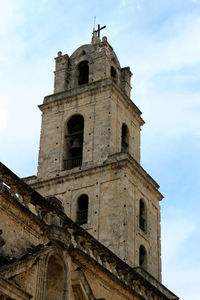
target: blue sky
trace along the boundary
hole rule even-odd
[[[42,103],[44,96],[53,93],[54,58],[59,50],[70,55],[78,46],[90,42],[94,16],[98,17],[96,22],[107,26],[104,32],[119,58],[121,66],[130,66],[133,73],[132,84],[132,99],[141,110],[146,123],[143,127],[141,145],[142,165],[161,186],[160,191],[165,197],[161,204],[162,218],[162,245],[163,283],[184,300],[199,300],[200,288],[199,282],[200,274],[200,235],[199,231],[200,225],[199,217],[200,205],[199,197],[200,177],[200,38],[200,0],[90,0],[86,1],[76,0],[28,0],[0,0],[0,138],[1,142],[0,153],[0,160],[20,176],[36,174],[41,116],[37,105]]]

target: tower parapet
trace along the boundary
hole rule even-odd
[[[69,57],[67,54],[63,55],[61,51],[58,52],[58,56],[55,58],[56,64],[55,72],[54,89],[54,93],[57,93],[76,88],[82,85],[94,83],[100,80],[108,79],[108,78],[112,79],[115,84],[129,97],[130,97],[131,86],[130,82],[132,74],[129,67],[125,68],[121,68],[120,64],[116,55],[111,46],[108,42],[105,36],[100,41],[100,38],[93,34],[92,42],[91,44],[87,44],[80,47]]]

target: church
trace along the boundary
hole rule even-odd
[[[106,36],[100,39],[100,25],[97,31],[93,31],[92,42],[81,46],[70,56],[59,51],[55,61],[54,93],[45,97],[43,102],[39,107],[42,113],[42,118],[37,176],[32,176],[21,179],[4,165],[0,163],[0,299],[5,300],[31,299],[38,300],[118,300],[126,299],[173,300],[180,299],[161,283],[160,201],[163,197],[159,190],[159,186],[140,164],[140,138],[141,128],[144,123],[139,109],[131,99],[131,72],[129,67],[121,67],[118,59]]]

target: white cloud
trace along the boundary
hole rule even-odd
[[[163,274],[163,283],[183,300],[199,300],[199,283],[198,283],[200,276],[200,264],[198,260],[195,264],[196,258],[193,256],[197,256],[195,251],[194,236],[197,236],[199,226],[198,221],[193,218],[182,209],[177,209],[173,207],[167,208],[165,219],[162,225],[162,252]],[[196,240],[197,244],[199,242]]]
[[[23,0],[20,0],[16,1],[1,1],[0,6],[0,35],[5,35],[13,28],[15,24],[18,24],[22,21],[23,17],[22,13],[20,13],[20,8],[21,8],[24,1]]]
[[[200,23],[199,18],[191,16],[187,18],[179,18],[181,19],[173,22],[175,23],[179,23],[179,25],[182,29],[178,31],[172,35],[160,40],[161,41],[156,40],[156,36],[151,35],[146,37],[141,36],[137,37],[134,42],[136,44],[132,52],[126,59],[129,63],[132,61],[132,69],[137,77],[142,79],[145,82],[150,79],[156,74],[164,72],[176,71],[185,66],[192,65],[200,63]]]
[[[163,246],[162,247],[162,252],[165,259],[165,262],[172,260],[174,261],[174,256],[175,258],[177,253],[181,248],[182,246],[187,240],[195,230],[195,226],[194,222],[188,219],[184,216],[183,215],[181,219],[180,216],[175,215],[173,219],[169,219],[165,222],[164,223],[162,227],[163,228],[162,233]]]
[[[128,5],[128,9],[131,9],[129,10],[134,11],[135,6],[137,9],[141,9],[141,4],[140,0],[136,0],[132,1],[122,0],[121,3],[123,7],[124,5],[124,7]]]
[[[196,79],[192,75],[184,74],[182,78],[176,78],[172,77],[174,71],[184,69],[185,66],[191,66],[200,64],[200,23],[198,18],[191,20],[191,18],[186,19],[182,18],[179,21],[183,29],[177,33],[159,42],[155,41],[154,37],[150,36],[145,41],[141,41],[140,49],[135,48],[132,55],[126,60],[132,61],[132,69],[134,73],[133,80],[133,91],[132,96],[133,100],[143,112],[143,117],[147,124],[143,129],[148,133],[163,136],[164,133],[166,141],[168,137],[180,136],[185,134],[200,135],[200,120],[199,116],[200,110],[200,96],[198,91],[187,92],[182,88],[178,91],[171,91],[167,85],[167,81],[163,80],[164,90],[159,90],[159,74],[166,73],[174,79],[174,84],[176,87],[176,80],[182,81],[184,87],[184,82],[188,82]]]
[[[183,260],[181,265],[177,264],[178,260],[179,262],[181,258],[177,257],[176,258],[176,263],[172,264],[166,264],[163,269],[165,270],[164,274],[163,275],[163,283],[176,294],[180,297],[181,300],[199,300],[199,287],[200,269],[198,263],[196,265],[192,266],[185,266],[185,260]]]
[[[137,96],[140,100],[140,107],[142,107],[144,118],[147,123],[144,129],[148,134],[155,135],[164,134],[166,141],[168,137],[174,137],[179,136],[179,138],[184,135],[187,134],[199,136],[200,134],[200,118],[198,117],[200,112],[200,108],[199,93],[193,94],[170,93],[170,90],[167,94],[162,93],[158,94],[152,93],[150,89],[145,95],[140,95],[139,91],[137,92]]]
[[[137,9],[141,9],[141,4],[139,0],[137,2]]]
[[[10,113],[4,109],[5,108],[0,107],[0,132],[4,130],[5,129],[6,129],[8,121],[9,121],[10,117]]]

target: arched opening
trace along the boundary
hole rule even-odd
[[[147,268],[147,256],[145,247],[142,245],[141,245],[139,249],[139,266],[145,269]]]
[[[66,130],[67,134],[65,136],[65,153],[64,158],[65,156],[64,163],[64,169],[66,170],[71,169],[75,167],[83,165],[82,164],[82,158],[83,146],[84,126],[84,119],[82,115],[73,115],[67,123]]]
[[[88,205],[89,201],[88,200],[88,196],[85,194],[81,195],[78,199],[77,216],[77,218],[76,222],[80,225],[87,224],[88,220]]]
[[[139,227],[144,231],[146,231],[146,206],[143,200],[144,199],[140,199],[139,206]]]
[[[64,264],[61,259],[58,255],[52,255],[49,259],[47,269],[46,281],[45,300],[63,300],[65,295],[65,284],[67,280],[66,279],[66,274]]]
[[[89,68],[88,61],[83,61],[79,63],[78,68],[78,84],[80,85],[85,84],[89,82]]]
[[[129,135],[127,126],[123,123],[121,133],[121,152],[128,152],[129,146]]]
[[[112,65],[110,69],[110,74],[114,81],[116,82],[117,76],[116,70]]]

